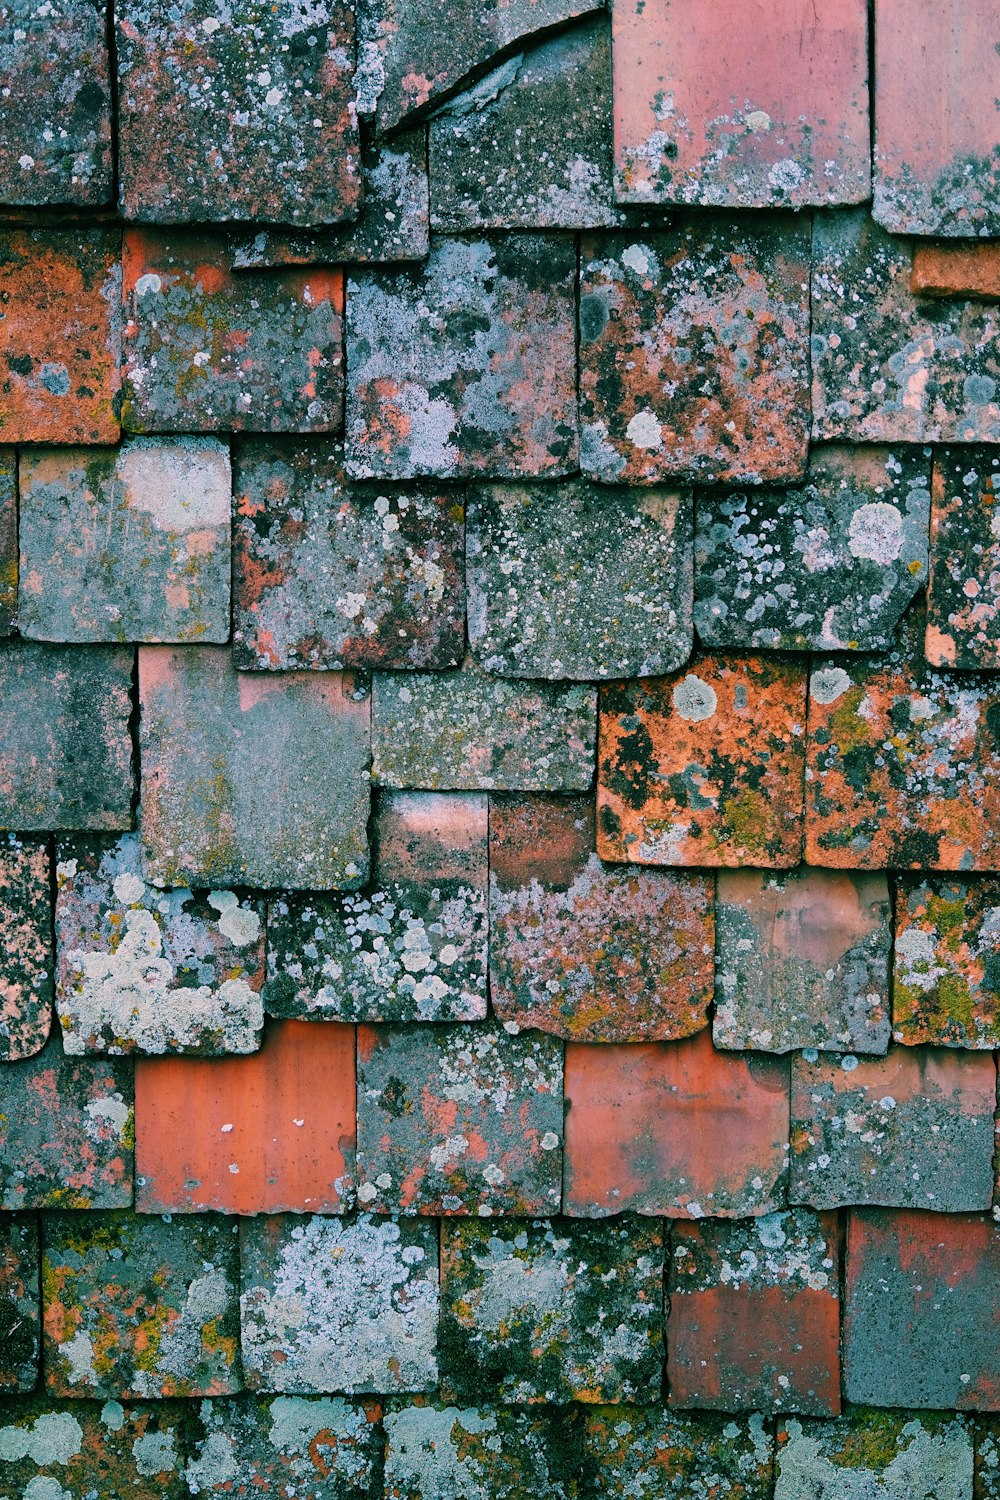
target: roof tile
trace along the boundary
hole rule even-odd
[[[930,545],[930,585],[928,593],[926,655],[932,665],[983,670],[1000,670],[1000,457],[990,449],[944,449],[936,452],[933,479]]]
[[[893,1038],[909,1046],[930,1045],[992,1050],[1000,1044],[1000,879],[914,878],[897,880],[893,986]]]
[[[15,834],[0,835],[0,1061],[11,1061],[32,1056],[42,1049],[51,1030],[53,987],[52,976],[53,958],[50,882],[51,873],[47,842],[40,839],[19,839]]]
[[[217,1399],[203,1402],[199,1411],[201,1435],[184,1471],[189,1494],[200,1496],[252,1495],[264,1500],[371,1500],[381,1455],[380,1406],[377,1402],[355,1403],[340,1398],[279,1397],[241,1400]]]
[[[653,1496],[665,1484],[675,1485],[682,1496],[686,1485],[690,1494],[712,1496],[713,1489],[730,1500],[771,1500],[773,1437],[759,1414],[747,1418],[709,1413],[686,1414],[657,1405],[585,1406],[583,1413],[584,1464],[580,1490],[581,1500],[631,1500],[631,1496]]]
[[[40,1272],[40,1245],[38,1221],[34,1216],[4,1216],[0,1223],[0,1392],[32,1391],[38,1382],[41,1337]],[[0,1468],[0,1482],[5,1478]]]
[[[107,1493],[128,1494],[132,1500],[184,1500],[188,1493],[183,1474],[188,1414],[180,1403],[128,1404],[83,1400],[76,1392],[66,1401],[41,1398],[4,1403],[2,1415],[4,1441],[0,1457],[0,1483],[13,1494],[54,1495],[57,1490],[74,1497]]]
[[[875,1411],[858,1408],[833,1421],[786,1420],[777,1431],[774,1500],[802,1500],[825,1493],[847,1500],[866,1500],[874,1493],[882,1500],[972,1500],[973,1436],[962,1420],[935,1414]]]

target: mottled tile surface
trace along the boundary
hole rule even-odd
[[[774,1442],[759,1413],[750,1417],[722,1417],[709,1413],[690,1415],[655,1404],[587,1407],[583,1414],[583,1461],[579,1493],[582,1500],[655,1500],[672,1490],[696,1500],[771,1500],[771,1471]]]
[[[897,881],[893,982],[893,1038],[910,1046],[930,1045],[990,1050],[1000,1046],[1000,881],[993,879],[970,881],[941,877],[934,879],[911,878]]]
[[[933,1414],[921,1415],[860,1409],[829,1422],[790,1419],[780,1426],[776,1445],[774,1500],[813,1500],[828,1496],[848,1500],[973,1500],[973,1446],[970,1432],[960,1419]]]
[[[933,665],[981,670],[1000,670],[1000,457],[989,449],[950,449],[938,452],[934,466],[931,520],[931,568],[927,610],[926,657]]]
[[[127,1408],[117,1401],[87,1401],[75,1395],[67,1401],[38,1398],[19,1403],[7,1402],[0,1411],[0,1482],[7,1496],[43,1500],[47,1497],[129,1496],[131,1500],[185,1500],[188,1492],[184,1482],[184,1453],[187,1437],[187,1414],[177,1403],[129,1404]]]
[[[385,1500],[532,1500],[541,1495],[547,1500],[574,1500],[579,1462],[579,1438],[572,1408],[540,1413],[530,1409],[423,1405],[389,1411],[386,1417]]]
[[[17,465],[15,448],[0,448],[0,639],[13,634],[17,623],[18,564]]]
[[[38,1221],[34,1216],[3,1217],[0,1221],[0,1393],[33,1390],[38,1381],[41,1337],[40,1252]],[[3,1472],[0,1468],[0,1484],[3,1480]]]
[[[50,863],[46,841],[39,839],[19,839],[15,834],[0,835],[0,1063],[30,1057],[42,1049],[50,1033],[52,1017],[52,917],[50,891]]]
[[[1000,250],[995,241],[914,241],[910,288],[919,295],[935,297],[966,297],[991,301],[1000,300]]]
[[[189,1494],[200,1496],[251,1495],[286,1500],[371,1500],[383,1444],[378,1421],[382,1411],[377,1403],[358,1404],[339,1397],[320,1398],[283,1395],[259,1399],[202,1401],[199,1412],[201,1435],[184,1471]]]

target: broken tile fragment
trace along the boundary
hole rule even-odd
[[[135,1079],[136,1205],[139,1213],[191,1213],[209,1210],[245,1215],[285,1212],[344,1213],[353,1203],[356,1128],[355,1029],[331,1023],[290,1021],[269,1025],[259,1051],[248,1057],[138,1059]]]
[[[791,1150],[790,1201],[823,1208],[860,1204],[931,1209],[948,1214],[990,1206],[993,1190],[994,1117],[997,1097],[996,1071],[992,1056],[958,1054],[935,1048],[895,1048],[884,1058],[820,1058],[808,1053],[791,1061]]]
[[[656,484],[670,478],[733,483],[790,482],[802,477],[806,458],[808,419],[808,236],[794,220],[780,218],[749,230],[737,222],[715,217],[637,239],[621,233],[586,237],[581,249],[580,328],[581,468],[604,483]]]
[[[124,240],[123,426],[133,432],[295,431],[303,433],[337,431],[341,427],[343,274],[333,269],[290,270],[276,274],[232,274],[230,243],[222,233],[176,229],[165,233],[128,229]]]
[[[487,1022],[439,1027],[358,1028],[358,1202],[376,1213],[432,1214],[527,1215],[557,1211],[561,1200],[563,1105],[562,1047],[555,1039],[536,1033],[510,1034],[498,1024]]]
[[[131,1500],[186,1500],[184,1456],[187,1439],[187,1413],[179,1403],[123,1404],[117,1401],[81,1400],[76,1392],[66,1402],[39,1397],[24,1401],[5,1401],[0,1408],[0,1486],[5,1494],[41,1499],[61,1497],[129,1496]]]
[[[676,1224],[672,1233],[668,1280],[669,1320],[668,1394],[671,1406],[733,1410],[796,1411],[814,1415],[836,1415],[840,1409],[839,1364],[839,1239],[836,1217],[797,1209],[740,1222],[712,1220]]]
[[[32,229],[11,228],[0,231],[0,257],[4,286],[4,315],[0,323],[0,438],[4,442],[112,443],[119,437],[116,400],[118,394],[121,332],[120,278],[121,233],[111,228]]]
[[[99,1396],[111,1399],[223,1394],[241,1389],[237,1311],[238,1249],[235,1224],[212,1218],[169,1221],[134,1216],[53,1214],[47,1217],[43,1258],[45,1386],[49,1393],[61,1397]]]
[[[33,1390],[38,1382],[41,1326],[39,1231],[37,1219],[33,1216],[15,1217],[4,1216],[0,1221],[0,1393]],[[5,1477],[0,1467],[0,1485]]]
[[[126,219],[167,223],[251,219],[309,225],[354,218],[361,199],[358,128],[354,104],[355,8],[351,0],[317,0],[306,8],[286,0],[260,8],[244,0],[221,13],[209,0],[181,0],[168,6],[155,0],[125,0],[116,9],[121,189],[121,209]]]
[[[996,397],[1000,377],[1000,309],[964,301],[928,305],[917,302],[910,288],[911,250],[907,242],[890,237],[863,209],[816,215],[813,236],[812,313],[812,437],[819,440],[884,443],[991,442],[1000,439],[1000,400]]]
[[[50,878],[50,864],[46,840],[22,839],[13,834],[0,834],[0,1064],[33,1056],[43,1048],[51,1029],[53,995]]]
[[[599,1047],[570,1043],[566,1049],[566,1163],[564,1211],[574,1217],[602,1217],[628,1210],[674,1218],[739,1217],[771,1213],[784,1205],[788,1142],[788,1065],[782,1058],[738,1057],[716,1052],[706,1031],[681,1043]]]
[[[14,634],[17,623],[18,566],[17,463],[16,450],[0,448],[0,639]]]
[[[774,1500],[816,1500],[822,1496],[839,1497],[843,1500],[973,1500],[973,1437],[961,1419],[940,1413],[887,1412],[858,1408],[832,1421],[788,1420],[778,1428],[775,1456]]]
[[[132,650],[100,646],[70,647],[48,646],[25,640],[0,642],[0,827],[31,831],[71,829],[122,829],[130,827],[133,787],[132,743],[129,728],[133,658]]]
[[[675,1490],[678,1495],[733,1500],[771,1500],[772,1436],[759,1413],[747,1417],[718,1416],[711,1413],[686,1414],[657,1405],[630,1405],[586,1407],[583,1413],[583,1462],[579,1494],[581,1500],[651,1500]]]
[[[686,661],[693,645],[691,507],[688,495],[664,490],[608,490],[577,479],[560,484],[478,487],[470,498],[467,527],[469,642],[475,656],[488,672],[507,677],[587,680],[652,676],[674,671]]]
[[[909,1046],[948,1046],[989,1051],[1000,1047],[1000,879],[969,881],[941,877],[897,880],[892,1012],[893,1038]]]
[[[591,787],[596,741],[597,693],[592,686],[496,679],[467,657],[460,670],[432,673],[377,673],[374,679],[372,705],[372,777],[378,786],[435,790],[581,791]]]
[[[318,1216],[244,1219],[239,1227],[242,1274],[241,1317],[243,1363],[249,1389],[297,1394],[328,1391],[389,1393],[432,1389],[437,1382],[436,1339],[439,1300],[436,1226],[426,1222],[404,1222],[362,1214],[350,1221]]]
[[[378,1403],[359,1404],[335,1397],[278,1396],[273,1398],[204,1400],[199,1409],[200,1438],[184,1469],[188,1493],[197,1496],[226,1496],[249,1493],[262,1500],[371,1500],[382,1449]]]
[[[211,646],[182,648],[143,647],[139,654],[142,868],[145,879],[168,885],[336,888],[359,886],[367,872],[369,701],[348,675],[304,672],[250,677],[235,671],[228,648]]]
[[[934,463],[930,541],[930,582],[927,601],[926,656],[931,665],[979,670],[1000,670],[1000,458],[991,449],[938,449]]]
[[[433,246],[426,264],[418,269],[358,272],[349,279],[347,295],[347,356],[346,465],[355,478],[407,478],[420,475],[516,477],[553,476],[575,469],[578,457],[575,367],[575,258],[572,239],[529,234],[485,240],[442,240]]]
[[[490,992],[494,1011],[502,1021],[581,1041],[624,1042],[685,1037],[707,1025],[707,1010],[713,996],[713,893],[711,879],[702,875],[605,866],[594,852],[595,820],[592,798],[519,797],[490,799]]]
[[[945,240],[914,243],[911,276],[911,290],[919,296],[956,297],[994,301],[1000,300],[1000,248],[995,241],[958,242]]]
[[[538,1500],[576,1500],[580,1461],[578,1420],[574,1406],[551,1411],[493,1406],[470,1407],[416,1404],[386,1412],[385,1500]]]
[[[712,646],[798,650],[884,649],[891,645],[897,622],[928,576],[928,530],[931,500],[929,452],[833,445],[812,450],[805,485],[788,489],[718,494],[701,490],[696,510],[695,621],[701,642]]]
[[[25,451],[20,462],[20,573],[19,628],[26,637],[60,642],[179,641],[225,642],[229,637],[231,475],[228,450],[218,439],[189,437],[176,439],[134,438],[118,449],[71,448]]]
[[[247,670],[352,667],[440,668],[458,665],[465,649],[464,513],[462,493],[409,486],[405,492],[355,484],[344,473],[341,454],[326,447],[248,439],[237,448],[234,495],[234,656],[237,666]]]
[[[702,655],[692,659],[687,672],[643,682],[618,683],[601,688],[598,749],[597,852],[604,859],[668,865],[789,867],[798,863],[802,845],[803,786],[806,685],[804,669],[793,662],[763,656],[733,657]]]
[[[716,963],[713,1037],[716,1047],[783,1052],[804,1048],[835,1052],[886,1053],[890,1036],[889,966],[892,943],[892,912],[888,882],[883,874],[853,875],[802,868],[784,875],[747,870],[719,872],[716,897]]]
[[[790,4],[763,9],[744,0],[722,12],[689,0],[638,0],[614,9],[616,191],[621,202],[753,208],[863,202],[870,194],[867,7],[863,0],[826,0],[803,16]]]

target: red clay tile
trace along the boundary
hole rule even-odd
[[[565,1089],[567,1104],[564,1212],[572,1216],[598,1217],[631,1209],[648,1214],[696,1220],[706,1215],[727,1218],[770,1213],[784,1201],[788,1146],[788,1064],[782,1058],[747,1058],[716,1052],[707,1031],[681,1043],[598,1046],[570,1043],[566,1049]]]
[[[477,888],[486,885],[488,866],[488,798],[482,793],[450,793],[383,791],[378,796],[374,821],[375,871],[379,881],[418,885],[454,880]]]
[[[50,1032],[52,1019],[53,969],[49,856],[46,840],[20,840],[13,834],[0,835],[0,1063],[33,1056],[43,1048]]]
[[[960,243],[944,241],[914,244],[911,274],[911,289],[917,296],[952,297],[1000,301],[1000,245],[994,242]]]
[[[897,880],[893,989],[893,1036],[907,1046],[935,1045],[985,1050],[1000,1048],[1000,879],[916,878]]]
[[[138,1059],[136,1066],[136,1207],[141,1213],[217,1211],[247,1215],[288,1211],[342,1213],[352,1201],[355,1146],[355,1034],[352,1026],[314,1021],[271,1022],[261,1051],[249,1057],[209,1059]]]
[[[989,448],[955,448],[936,451],[933,474],[930,543],[930,582],[927,605],[926,656],[932,665],[983,670],[1000,670],[1000,454]]]

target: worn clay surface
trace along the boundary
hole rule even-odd
[[[1000,1044],[1000,881],[990,878],[972,881],[946,877],[923,879],[915,877],[897,882],[893,983],[893,1033],[895,1040],[914,1046],[926,1044],[992,1050]]]

